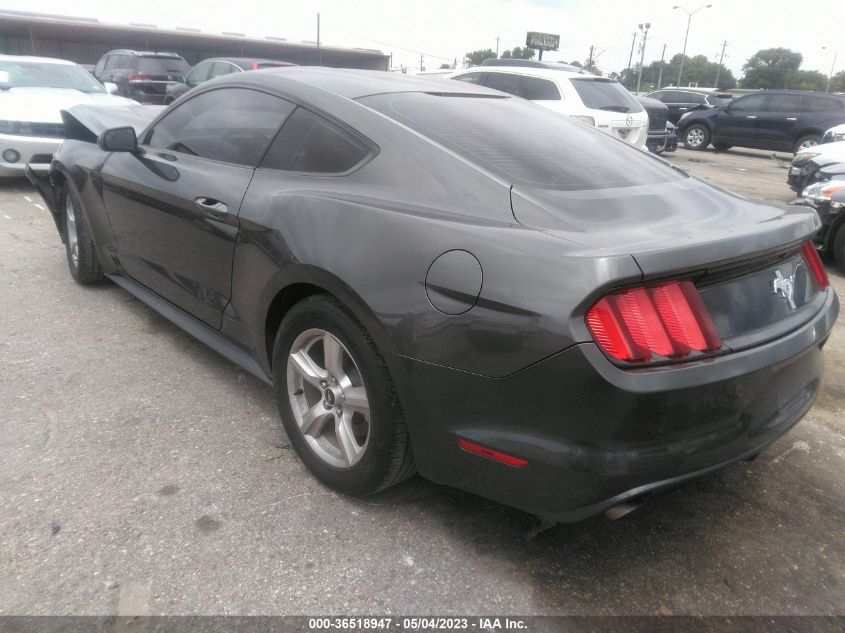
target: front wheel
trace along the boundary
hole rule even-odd
[[[688,127],[684,134],[683,145],[688,149],[698,151],[703,150],[710,144],[710,131],[704,124],[693,124]]]
[[[278,408],[287,435],[306,467],[326,485],[345,494],[364,497],[393,485],[414,473],[414,465],[400,403],[387,366],[371,337],[351,312],[337,300],[326,295],[315,295],[304,300],[292,308],[282,321],[276,339],[273,356],[274,382]]]
[[[91,235],[90,227],[81,205],[69,188],[65,190],[63,212],[66,253],[69,269],[74,280],[81,285],[89,285],[103,282],[105,278]]]

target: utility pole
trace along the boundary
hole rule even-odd
[[[650,23],[645,23],[643,24],[639,24],[639,28],[643,33],[643,38],[641,44],[641,56],[638,75],[636,90],[637,95],[640,90],[641,81],[644,62],[644,55],[647,41],[647,37],[648,31],[650,27]]]
[[[726,39],[723,42],[716,78],[714,86],[717,90],[719,87],[719,79],[722,67],[725,54],[725,49],[727,45]]]
[[[590,48],[588,60],[587,69],[588,72],[592,72],[593,60],[593,56],[594,46],[592,45],[591,44]]]
[[[424,60],[422,52],[420,55],[420,68],[419,66],[420,71],[423,71],[424,69]]]
[[[838,51],[835,51],[834,54],[830,72],[828,76],[826,92],[830,93],[830,88],[831,82],[835,67],[836,61],[838,55]],[[826,46],[822,46],[823,51],[827,49]]]
[[[633,34],[632,44],[629,56],[629,61],[626,70],[626,80],[630,79],[628,76],[630,73],[631,65],[634,48],[637,36],[636,30]]]
[[[498,36],[494,39],[496,39],[496,58],[500,57],[499,56],[499,47],[500,37]]]
[[[318,65],[322,65],[322,53],[320,49],[320,14],[318,11],[317,16],[317,36],[318,58]]]
[[[664,60],[665,58],[666,44],[664,43],[661,56],[661,62],[659,70],[659,75],[657,83],[656,90],[658,90],[661,88],[663,69]]]

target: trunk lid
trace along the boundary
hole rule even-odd
[[[823,306],[826,295],[816,283],[801,247],[818,229],[817,214],[795,207],[781,208],[758,203],[691,178],[653,185],[583,191],[564,191],[516,186],[511,189],[514,217],[522,224],[569,242],[574,253],[586,256],[629,254],[642,270],[644,282],[670,278],[693,279],[725,345],[736,351],[777,338],[806,322]]]

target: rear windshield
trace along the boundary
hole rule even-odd
[[[472,95],[439,95],[414,92],[385,94],[360,98],[360,102],[393,119],[511,182],[553,189],[576,190],[622,187],[682,179],[686,177],[663,162],[621,140],[615,139],[591,127],[521,99]]]
[[[622,112],[641,112],[642,108],[633,96],[620,84],[614,81],[590,79],[586,78],[575,78],[570,79],[586,108]]]
[[[140,73],[152,75],[186,75],[190,68],[186,61],[180,58],[166,57],[148,57],[139,57],[137,69]]]

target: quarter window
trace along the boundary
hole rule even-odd
[[[483,81],[485,73],[478,72],[474,72],[455,77],[453,79],[464,82],[483,85],[484,81]]]
[[[252,167],[257,166],[283,122],[295,108],[294,104],[259,91],[237,88],[224,88],[203,93],[183,103],[170,112],[148,133],[146,141],[149,146],[208,159]]]
[[[369,153],[367,146],[351,134],[311,111],[298,107],[285,123],[266,155],[262,164],[264,168],[298,172],[323,173],[341,173],[350,170],[362,161]]]

